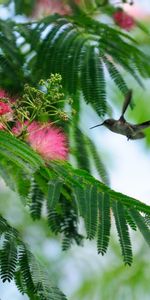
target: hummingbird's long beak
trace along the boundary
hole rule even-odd
[[[91,129],[101,126],[105,123],[103,121],[103,123],[96,125],[90,128]]]

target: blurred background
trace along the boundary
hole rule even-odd
[[[122,260],[115,229],[113,227],[113,239],[111,236],[110,246],[108,252],[104,257],[97,255],[96,250],[96,245],[92,242],[86,242],[83,247],[72,246],[70,250],[66,252],[62,252],[60,239],[51,235],[48,226],[44,220],[36,221],[33,222],[17,195],[10,191],[1,181],[0,198],[0,211],[5,218],[15,227],[19,229],[24,239],[28,243],[36,257],[40,259],[49,273],[49,277],[54,279],[63,292],[67,295],[69,300],[109,300],[113,298],[116,300],[146,300],[150,299],[150,290],[149,277],[150,269],[149,250],[139,233],[132,233],[134,241],[133,246],[134,259],[132,267],[124,266]],[[100,149],[103,160],[107,162],[106,166],[110,177],[110,186],[117,191],[127,194],[150,205],[150,128],[146,132],[146,139],[137,141],[127,141],[126,138],[108,131],[104,128],[97,128],[89,130],[90,127],[99,123],[99,119],[94,112],[87,106],[83,103],[82,107],[81,124],[82,130],[93,139],[98,149]],[[150,80],[143,81],[144,88],[139,87],[136,82],[124,73],[124,78],[133,92],[134,109],[127,112],[126,117],[129,122],[139,123],[150,119]],[[146,0],[140,1],[136,0],[133,6],[125,5],[126,11],[147,27],[149,31],[150,23],[150,1]],[[110,80],[108,91],[108,100],[110,100],[113,113],[115,118],[119,117],[123,100],[121,95]],[[28,297],[21,295],[17,290],[14,284],[0,283],[0,300],[9,300],[13,299],[18,300],[28,299]],[[61,9],[61,1],[37,1],[37,6],[34,15],[45,15],[54,12],[57,8]],[[136,27],[132,33],[139,42],[144,51],[150,52],[150,34],[145,34]],[[0,1],[0,18],[4,19],[10,17],[15,18],[12,4],[7,8],[2,5],[4,1]],[[24,16],[16,17],[23,20]]]

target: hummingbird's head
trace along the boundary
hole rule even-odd
[[[102,123],[92,127],[89,129],[92,129],[96,127],[102,126],[106,126],[107,128],[111,128],[114,124],[115,120],[113,119],[108,119],[106,120]]]
[[[114,119],[108,119],[104,121],[101,125],[103,125],[107,127],[108,128],[110,128],[114,125],[115,121]]]

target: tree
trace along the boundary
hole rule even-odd
[[[141,51],[133,37],[125,31],[137,26],[146,32],[145,28],[124,12],[122,8],[113,6],[107,1],[68,1],[55,2],[55,9],[59,9],[59,13],[51,14],[40,19],[33,20],[26,17],[26,22],[16,21],[9,19],[0,21],[1,40],[0,69],[1,94],[0,111],[0,168],[1,176],[9,187],[19,194],[25,205],[28,205],[31,216],[35,220],[43,217],[43,207],[46,203],[46,216],[50,229],[53,233],[62,235],[62,246],[65,251],[74,242],[81,245],[85,237],[79,232],[78,226],[81,217],[85,222],[86,236],[89,240],[96,239],[98,252],[103,255],[106,253],[109,243],[112,214],[115,220],[124,263],[131,266],[132,260],[132,248],[129,227],[134,230],[139,229],[148,244],[150,244],[149,225],[150,207],[142,202],[112,190],[109,186],[109,181],[106,168],[92,140],[84,134],[80,126],[81,103],[82,99],[95,110],[99,117],[104,116],[108,111],[109,106],[106,100],[106,75],[110,76],[125,98],[130,90],[122,75],[122,68],[128,73],[142,86],[141,78],[149,77],[150,71],[148,55]],[[14,279],[19,290],[28,295],[30,299],[66,299],[63,293],[50,282],[41,267],[16,229],[9,225],[7,220],[0,216],[0,227],[2,244],[0,253],[1,277],[4,282]],[[6,6],[14,3],[15,14],[24,14],[28,16],[37,14],[37,5],[47,5],[48,1],[5,1]],[[95,17],[97,12],[108,15],[117,24],[108,25],[99,21]],[[100,180],[95,179],[92,175],[91,160],[99,174]],[[73,163],[69,163],[68,158],[69,151],[73,158]]]

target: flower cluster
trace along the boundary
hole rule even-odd
[[[54,126],[50,123],[42,123],[34,121],[30,124],[27,120],[24,124],[17,122],[15,126],[14,126],[12,130],[13,132],[16,136],[20,136],[24,131],[25,133],[25,141],[29,143],[32,148],[37,152],[46,160],[66,160],[68,157],[68,150],[67,139],[63,131],[59,128],[55,126]]]
[[[10,105],[4,102],[0,101],[0,116],[4,115],[12,111]]]
[[[128,30],[126,31],[130,31],[135,25],[135,22],[133,18],[123,11],[121,10],[116,11],[113,15],[113,18],[116,24],[123,29]]]
[[[69,5],[68,5],[64,3],[60,0],[37,0],[34,12],[34,16],[48,15],[51,14],[57,13],[61,15],[69,15],[71,13],[71,9],[70,9]]]
[[[41,81],[41,84],[45,87],[45,92],[36,89],[28,86],[25,87],[25,92],[24,97],[20,99],[16,99],[16,102],[12,102],[9,96],[6,91],[0,89],[0,130],[5,130],[24,140],[38,153],[47,161],[52,160],[68,160],[68,145],[67,138],[65,134],[62,129],[54,125],[55,122],[49,121],[49,116],[56,116],[57,120],[62,119],[60,120],[67,121],[69,116],[61,109],[56,109],[55,103],[63,103],[64,99],[63,100],[64,95],[59,88],[61,88],[60,83],[61,79],[59,75],[52,75],[48,81]]]
[[[4,130],[6,127],[7,122],[12,120],[13,116],[13,113],[10,102],[9,103],[9,99],[11,99],[8,94],[5,90],[0,90],[0,130]],[[8,100],[7,101],[7,102],[4,101]]]

